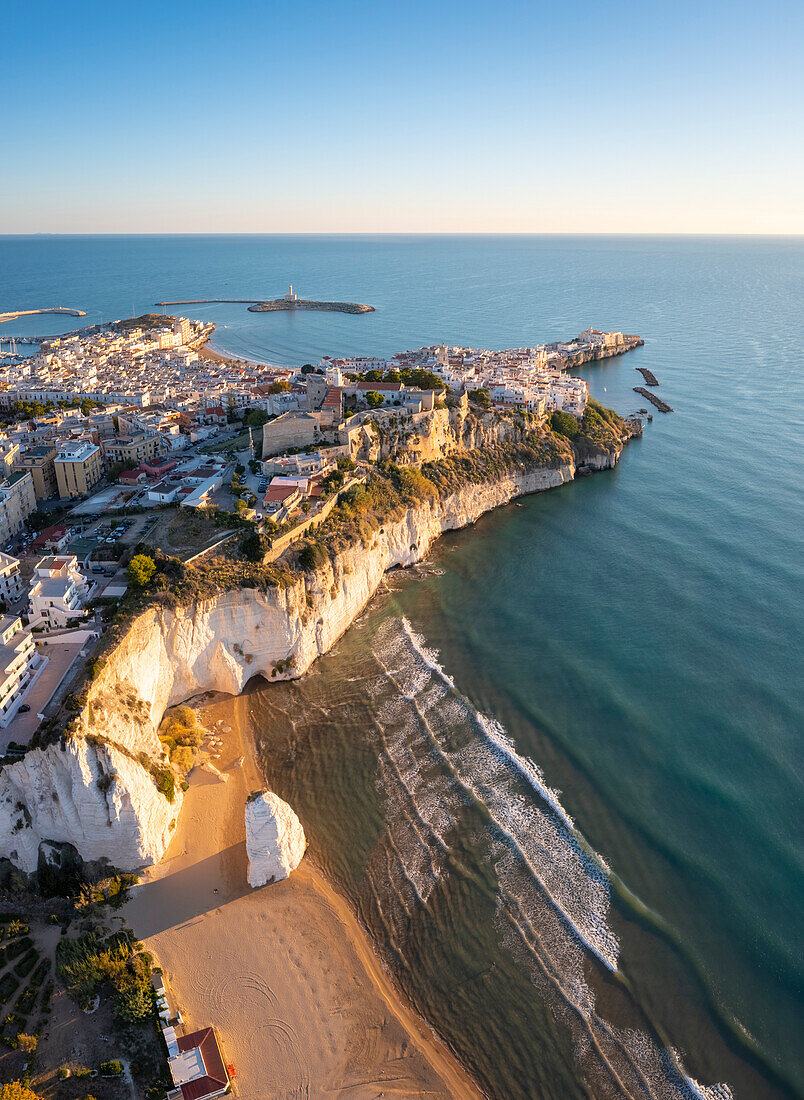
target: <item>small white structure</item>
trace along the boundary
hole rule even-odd
[[[292,807],[271,791],[260,791],[250,796],[245,808],[246,834],[246,847],[249,860],[248,882],[254,888],[286,878],[299,865],[306,849],[307,844],[303,828]]]
[[[78,570],[76,555],[49,555],[40,559],[35,566],[29,596],[29,627],[42,626],[49,628],[65,628],[72,619],[85,617],[84,606],[90,594],[90,587],[85,576]]]
[[[20,616],[6,616],[0,617],[0,728],[5,728],[16,714],[27,690],[39,671],[48,661],[38,653],[30,631],[23,628]]]
[[[289,286],[289,292],[285,296],[285,301],[294,302],[298,300],[296,295],[293,290],[292,282]]]

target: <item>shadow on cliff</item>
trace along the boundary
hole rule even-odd
[[[139,938],[143,939],[194,920],[213,910],[220,909],[246,895],[253,893],[247,882],[247,857],[244,842],[240,842],[204,859],[165,874],[156,880],[134,888],[127,906],[127,915]],[[184,859],[180,854],[172,862],[179,864]]]

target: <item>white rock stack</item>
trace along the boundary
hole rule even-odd
[[[286,878],[301,863],[307,844],[303,828],[292,807],[271,791],[263,791],[249,799],[245,807],[246,845],[249,862],[248,883],[254,888]]]

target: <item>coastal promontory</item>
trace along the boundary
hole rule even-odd
[[[360,303],[340,301],[324,301],[301,299],[295,293],[291,284],[286,295],[272,299],[224,299],[220,298],[168,301],[160,301],[155,304],[161,307],[181,305],[214,304],[247,304],[249,312],[306,311],[338,312],[352,314],[361,314],[374,312],[376,307]]]
[[[183,797],[183,779],[166,751],[161,723],[166,710],[207,689],[237,694],[256,673],[270,680],[298,678],[342,636],[376,591],[386,570],[419,562],[442,533],[472,524],[484,513],[525,494],[544,491],[572,481],[577,471],[613,468],[627,440],[642,430],[639,422],[628,422],[592,402],[569,434],[562,419],[553,424],[516,412],[468,412],[462,407],[433,409],[417,428],[429,440],[423,464],[400,465],[405,442],[396,436],[378,444],[381,455],[392,444],[396,460],[381,460],[364,483],[349,489],[324,522],[278,560],[268,552],[258,562],[231,544],[226,553],[195,566],[161,555],[147,591],[133,594],[106,635],[106,644],[89,667],[87,681],[60,718],[43,725],[22,760],[6,763],[0,772],[0,842],[15,866],[28,873],[36,872],[42,841],[69,844],[83,860],[109,859],[120,869],[131,870],[160,860],[176,827]]]

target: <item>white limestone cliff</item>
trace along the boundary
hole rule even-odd
[[[254,888],[286,878],[299,864],[304,855],[307,844],[303,828],[292,807],[271,791],[262,791],[250,798],[245,807],[246,847],[249,861],[248,882]]]
[[[293,585],[265,590],[235,588],[179,608],[152,607],[134,619],[89,688],[74,741],[29,752],[21,761],[0,770],[0,852],[28,873],[36,868],[40,841],[70,842],[85,861],[105,857],[123,871],[159,861],[168,845],[183,798],[178,783],[171,802],[157,788],[154,773],[166,764],[156,730],[166,709],[201,691],[214,690],[236,694],[258,673],[270,680],[297,678],[338,640],[374,594],[386,570],[419,562],[442,533],[474,523],[481,515],[521,495],[553,488],[574,479],[575,467],[570,458],[562,465],[521,470],[481,484],[466,484],[441,501],[420,503],[376,533],[370,547],[351,546],[313,573],[301,574]],[[593,456],[596,464],[614,466],[620,452]]]
[[[117,868],[130,869],[158,861],[166,848],[177,819],[180,803],[177,797],[172,804],[158,791],[148,770],[114,746],[93,744],[83,737],[60,746],[32,750],[19,762],[3,769],[0,779],[0,852],[25,872],[36,871],[40,840],[72,844],[85,861],[107,859]]]

